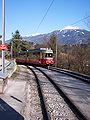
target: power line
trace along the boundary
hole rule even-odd
[[[47,10],[40,22],[37,28],[35,33],[37,33],[38,30],[40,26],[44,20],[46,16],[54,2],[54,0],[52,0],[52,1]]]
[[[76,24],[90,17],[90,15],[88,16],[83,18],[71,24],[72,25]]]

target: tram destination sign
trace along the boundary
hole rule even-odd
[[[7,44],[0,44],[0,50],[7,50]]]

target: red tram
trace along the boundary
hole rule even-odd
[[[19,57],[17,57],[16,62],[20,64],[26,64],[39,65],[46,66],[53,65],[54,64],[53,55],[53,51],[49,48],[39,48],[37,49],[33,49],[21,52],[17,53],[19,54]]]

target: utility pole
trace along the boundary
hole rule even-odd
[[[55,67],[57,67],[57,38],[56,40],[56,51],[55,62]]]
[[[2,44],[5,44],[5,0],[2,0]],[[5,52],[6,51],[2,50],[2,73],[5,73]]]
[[[11,46],[11,59],[13,59],[13,41],[12,39]]]
[[[13,34],[12,32],[12,37],[11,48],[11,59],[13,59]]]

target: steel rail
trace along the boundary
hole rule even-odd
[[[57,72],[68,75],[83,81],[84,82],[90,84],[90,76],[82,74],[72,71],[58,68],[54,67],[50,67],[49,69],[54,71]]]
[[[48,114],[45,102],[42,92],[41,86],[40,85],[39,80],[34,70],[28,66],[26,67],[29,68],[31,70],[35,77],[36,81],[36,82],[38,86],[37,89],[38,87],[38,92],[41,104],[41,106],[43,117],[44,120],[50,120],[50,118]]]

